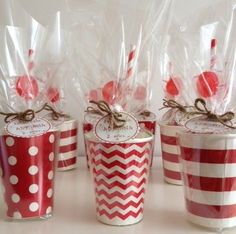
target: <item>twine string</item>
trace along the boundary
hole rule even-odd
[[[40,110],[35,111],[32,109],[28,109],[23,112],[14,112],[10,113],[4,112],[0,112],[0,115],[6,116],[5,117],[4,119],[5,123],[8,123],[13,120],[18,119],[19,121],[28,122],[32,121],[35,117],[37,113],[39,113],[44,110],[51,112],[53,121],[54,120],[58,120],[61,117],[66,115],[59,112],[58,112],[52,107],[46,103],[45,103],[42,108],[38,109]]]
[[[116,111],[111,110],[110,106],[104,101],[97,101],[99,102],[94,101],[90,101],[90,103],[96,105],[97,107],[97,109],[93,107],[89,107],[87,108],[87,112],[92,113],[99,113],[99,115],[105,116],[103,115],[108,115],[109,120],[109,127],[111,127],[113,129],[119,128],[124,126],[126,121],[126,120],[122,118],[122,114]]]
[[[178,109],[180,111],[185,113],[187,112],[186,108],[188,107],[186,106],[185,106],[179,103],[174,100],[169,100],[163,99],[163,106],[164,107],[160,108],[160,110],[168,108],[174,109]]]

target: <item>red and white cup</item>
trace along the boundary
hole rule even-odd
[[[87,140],[85,136],[85,135],[93,130],[93,125],[91,123],[83,122],[83,131],[84,139],[85,151],[87,163],[87,167],[88,169],[90,168],[90,164],[88,154],[89,154],[88,152],[88,148],[87,144],[88,146]]]
[[[147,137],[130,140],[124,143],[117,144],[105,143],[97,140],[87,134],[86,134],[89,157],[91,164],[91,170],[93,177],[95,188],[96,204],[97,218],[100,222],[111,225],[121,226],[134,224],[140,222],[143,218],[144,198],[148,177],[150,159],[152,150],[153,138],[152,134],[147,134]]]
[[[150,165],[151,167],[153,163],[154,152],[155,148],[155,144],[154,143],[155,143],[156,127],[156,115],[154,113],[150,113],[150,116],[146,117],[140,117],[138,118],[138,122],[140,126],[141,129],[146,129],[152,133],[154,137],[153,136],[153,150],[151,154],[151,158]]]
[[[236,226],[236,133],[234,132],[227,134],[203,134],[187,132],[180,132],[178,136],[180,148],[180,155],[183,174],[186,207],[188,220],[193,223],[207,228],[219,230]]]
[[[181,173],[179,159],[179,150],[177,140],[177,133],[182,127],[180,126],[164,124],[165,123],[159,123],[160,129],[161,143],[162,153],[163,171],[164,175],[164,179],[168,184],[182,185]]]
[[[77,167],[78,150],[77,147],[78,127],[78,121],[74,119],[66,118],[64,122],[63,123],[59,125],[60,133],[61,131],[60,138],[59,146],[58,165],[58,170],[61,171],[69,170],[73,169]]]
[[[2,178],[5,202],[7,207],[6,215],[8,219],[16,220],[33,219],[46,219],[52,215],[54,200],[53,198],[54,194],[54,176],[55,172],[56,158],[58,151],[59,132],[55,131],[52,131],[40,136],[28,138],[15,137],[8,135],[4,135],[0,137],[0,162],[2,173]]]

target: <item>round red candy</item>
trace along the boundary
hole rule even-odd
[[[136,89],[134,93],[134,98],[137,100],[143,100],[145,99],[147,95],[147,91],[145,86],[141,85],[139,85]]]
[[[105,101],[109,104],[113,104],[115,100],[116,96],[119,96],[120,90],[118,86],[118,83],[115,81],[108,81],[110,82],[106,83],[102,89],[102,94],[104,101]]]
[[[16,82],[16,90],[19,96],[20,96],[26,99],[26,100],[30,100],[35,98],[36,97],[37,97],[39,90],[38,91],[38,86],[37,82],[35,78],[31,76],[23,75],[24,76],[19,76]]]
[[[181,81],[180,79],[176,77],[173,77],[169,79],[166,84],[166,92],[170,95],[175,96],[179,95],[180,90],[181,86]]]
[[[219,81],[218,77],[216,73],[209,71],[205,71],[207,72],[204,72],[198,76],[196,86],[197,84],[197,89],[200,96],[204,98],[207,98],[215,95],[217,91],[219,85]]]
[[[55,102],[59,101],[60,97],[60,94],[58,89],[53,87],[50,87],[47,92],[47,95],[49,99],[52,103],[56,103]]]

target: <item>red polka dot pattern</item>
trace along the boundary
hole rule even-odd
[[[5,191],[4,195],[7,207],[7,216],[14,219],[36,218],[52,214],[51,213],[53,208],[53,197],[55,164],[55,160],[49,156],[56,153],[56,147],[59,135],[58,132],[49,132],[44,135],[30,138],[25,138],[9,136],[5,135],[0,137],[0,143],[1,147],[0,156],[0,162],[2,169],[2,178]]]

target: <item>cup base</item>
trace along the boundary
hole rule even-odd
[[[73,164],[75,165],[71,165],[66,167],[57,168],[57,171],[61,172],[65,171],[69,171],[77,169],[78,165],[77,164]]]
[[[54,215],[51,213],[47,214],[46,214],[42,216],[30,217],[25,218],[23,217],[18,216],[20,217],[15,216],[17,217],[9,217],[9,215],[6,219],[6,221],[13,222],[20,222],[35,221],[39,221],[46,220],[52,217]]]
[[[172,179],[165,177],[164,176],[164,181],[168,184],[173,185],[182,186],[183,184],[182,180],[178,180]]]
[[[190,213],[187,213],[187,219],[190,223],[199,227],[199,228],[203,228],[209,230],[213,232],[220,232],[223,230],[225,230],[236,227],[236,217],[231,218],[219,219],[207,218],[194,215]]]
[[[136,218],[131,217],[129,221],[128,219],[126,220],[120,220],[118,217],[117,219],[115,218],[112,220],[109,219],[105,217],[97,216],[97,220],[102,223],[110,226],[127,226],[134,225],[140,223],[143,219],[143,214],[138,217]]]

